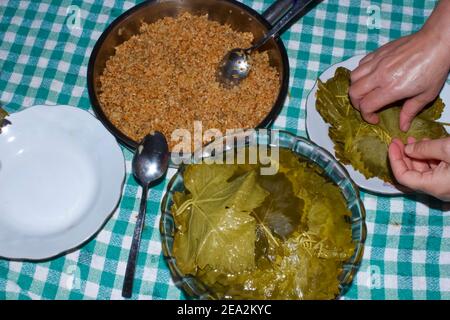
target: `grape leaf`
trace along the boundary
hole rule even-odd
[[[351,231],[348,227],[347,219],[352,215],[347,207],[345,200],[339,188],[318,172],[317,168],[304,161],[289,171],[287,175],[293,184],[293,189],[295,194],[304,201],[304,213],[301,218],[302,225],[304,230],[316,235],[321,239],[328,242],[334,248],[336,252],[346,252],[347,259],[350,256],[354,248]]]
[[[178,266],[183,273],[193,275],[211,290],[218,299],[333,299],[339,292],[339,276],[343,264],[354,252],[352,233],[348,218],[351,214],[339,188],[323,175],[323,170],[286,149],[280,149],[278,159],[271,159],[278,163],[279,172],[272,176],[259,175],[259,165],[189,165],[184,173],[184,181],[187,191],[174,193],[172,210],[177,228],[173,247]]]
[[[0,107],[0,135],[2,131],[2,125],[3,127],[4,120],[9,114],[4,110]]]
[[[272,233],[284,240],[292,233],[299,224],[303,208],[303,200],[296,197],[292,190],[292,183],[281,173],[276,173],[278,174],[268,176],[268,175],[258,177],[258,183],[266,190],[270,193],[260,207],[255,210],[255,215],[257,219],[258,223],[268,227]]]
[[[429,120],[438,120],[442,115],[445,106],[442,100],[443,99],[437,99],[434,105],[430,106],[429,106],[420,113],[421,118]]]
[[[442,114],[444,107],[442,99],[438,98],[414,119],[408,132],[402,132],[399,127],[399,119],[401,108],[401,101],[396,105],[392,105],[378,113],[380,120],[378,124],[374,125],[365,122],[358,111],[352,107],[348,94],[350,83],[350,71],[340,66],[336,71],[334,77],[323,83],[319,78],[316,104],[316,108],[326,122],[330,124],[329,135],[334,144],[335,154],[338,159],[345,164],[350,164],[367,178],[378,177],[384,181],[392,183],[394,179],[390,170],[388,158],[388,147],[393,138],[398,138],[405,142],[411,136],[417,139],[429,138],[434,139],[448,136],[444,126],[436,121]]]
[[[181,205],[176,203],[175,213],[178,229],[174,243],[174,253],[177,258],[177,264],[184,273],[196,274],[197,268],[203,269],[209,267],[220,271],[224,273],[237,272],[253,268],[255,264],[256,221],[250,214],[253,210],[262,204],[268,193],[257,184],[257,176],[254,170],[242,176],[230,181],[236,170],[236,166],[220,165],[213,164],[211,165],[194,165],[188,166],[184,174],[185,187],[190,193],[191,198],[186,200]]]
[[[295,232],[281,244],[281,254],[277,252],[277,258],[271,263],[261,266],[254,270],[232,275],[219,275],[212,271],[200,275],[201,280],[210,286],[214,287],[220,298],[229,297],[237,299],[333,299],[339,292],[339,277],[342,262],[351,256],[353,251],[349,252],[338,251],[331,245],[312,234]]]
[[[333,259],[325,259],[309,254],[308,250],[303,247],[303,243],[296,237],[290,237],[283,246],[285,253],[276,263],[276,267],[262,268],[257,269],[253,272],[248,272],[238,275],[231,279],[227,279],[223,296],[230,296],[236,299],[271,299],[276,300],[285,299],[304,299],[308,300],[317,299],[333,299],[339,293],[339,282],[338,278],[340,271],[340,261]]]

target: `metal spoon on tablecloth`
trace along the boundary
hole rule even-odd
[[[122,297],[129,298],[132,296],[132,292],[136,265],[142,233],[145,222],[145,217],[147,206],[147,198],[150,185],[164,176],[168,169],[170,155],[167,142],[163,134],[156,131],[146,136],[139,145],[135,153],[132,163],[132,172],[137,182],[141,185],[143,189],[140,208],[133,237],[127,265],[122,293]]]

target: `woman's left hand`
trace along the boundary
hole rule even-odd
[[[406,146],[398,139],[394,139],[389,147],[389,158],[392,170],[395,177],[399,183],[411,189],[424,192],[429,194],[444,201],[450,201],[450,137],[446,138],[416,142],[415,139],[410,137]]]

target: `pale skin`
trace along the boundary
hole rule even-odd
[[[376,124],[379,120],[376,112],[395,102],[401,100],[405,101],[401,110],[399,127],[403,132],[408,130],[414,117],[438,96],[448,76],[450,69],[450,0],[441,0],[421,30],[413,34],[388,43],[371,53],[361,60],[359,65],[351,74],[351,84],[349,93],[353,106],[359,110],[363,118],[369,123]],[[450,201],[450,138],[421,141],[416,141],[410,137],[405,145],[398,139],[394,139],[389,147],[389,158],[393,173],[398,182],[411,189],[427,193],[445,201]]]

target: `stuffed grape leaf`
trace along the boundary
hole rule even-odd
[[[380,122],[375,125],[365,122],[358,111],[352,107],[348,94],[350,83],[350,71],[340,66],[336,71],[334,77],[323,83],[319,79],[316,104],[317,111],[330,126],[329,135],[334,144],[336,157],[345,164],[350,164],[367,178],[377,177],[391,184],[394,180],[389,166],[388,155],[388,147],[393,138],[399,138],[406,143],[407,137],[414,137],[419,140],[425,138],[434,139],[444,137],[448,135],[443,125],[436,121],[442,114],[444,107],[443,101],[438,98],[414,119],[408,132],[401,131],[399,127],[399,120],[401,104],[391,106],[379,112]]]

